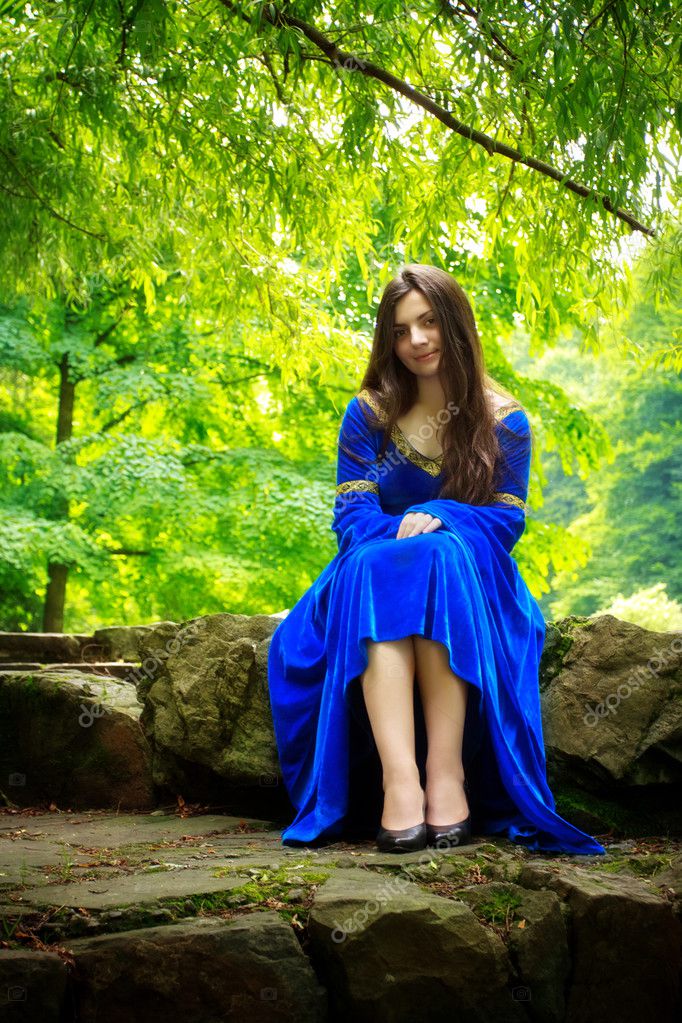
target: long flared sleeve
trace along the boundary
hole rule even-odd
[[[402,516],[387,514],[382,510],[379,495],[379,482],[381,471],[375,461],[378,450],[378,434],[372,432],[367,424],[357,398],[355,396],[348,404],[340,427],[337,468],[337,481],[332,528],[337,537],[339,554],[343,555],[360,543],[381,538],[395,539]]]

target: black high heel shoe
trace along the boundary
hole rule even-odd
[[[437,846],[442,849],[470,843],[472,837],[471,824],[471,812],[464,820],[447,826],[437,826],[426,823],[427,841],[427,846]],[[469,785],[465,779],[463,786],[465,793],[469,797]]]
[[[376,842],[378,849],[383,852],[401,852],[421,850],[427,846],[427,826],[424,821],[410,828],[399,830],[392,830],[381,827],[377,835]]]
[[[420,850],[426,847],[427,841],[427,824],[423,821],[409,828],[397,830],[380,827],[376,837],[376,845],[380,852],[403,852]],[[422,805],[422,813],[424,813],[426,805],[425,800]]]
[[[447,848],[467,844],[471,839],[471,813],[464,820],[445,827],[426,824],[427,840],[427,846],[436,846],[440,848]]]

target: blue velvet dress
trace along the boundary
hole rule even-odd
[[[496,411],[503,463],[503,481],[491,504],[478,506],[436,497],[442,479],[441,458],[431,459],[419,452],[395,426],[382,462],[376,462],[384,432],[368,427],[363,411],[381,427],[384,415],[373,394],[365,389],[348,402],[338,440],[366,460],[363,464],[339,449],[333,528],[338,540],[337,554],[273,632],[268,655],[268,687],[282,776],[297,816],[282,833],[282,844],[294,845],[376,835],[383,807],[380,763],[359,680],[368,663],[366,640],[393,640],[417,634],[444,644],[452,671],[469,684],[462,753],[474,835],[500,834],[533,850],[589,854],[606,852],[600,843],[558,815],[546,775],[538,675],[545,634],[544,616],[520,574],[511,551],[523,532],[530,467],[530,426],[521,406],[513,402]],[[406,511],[425,511],[442,521],[434,532],[396,539],[399,525]],[[414,685],[416,757],[425,784],[426,734],[418,687]],[[502,422],[521,439],[515,443]]]

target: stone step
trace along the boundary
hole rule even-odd
[[[48,662],[72,662],[78,659],[85,660],[102,660],[110,656],[110,652],[104,644],[95,640],[92,635],[80,634],[14,632],[0,632],[0,666],[7,662],[27,661]]]
[[[7,671],[71,671],[86,672],[90,674],[100,674],[124,679],[128,677],[129,673],[138,669],[140,664],[133,662],[122,662],[110,661],[92,662],[88,661],[76,662],[56,662],[52,663],[20,662],[0,663],[0,672]]]

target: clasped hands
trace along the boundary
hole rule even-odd
[[[427,513],[419,512],[408,512],[404,516],[400,524],[396,537],[396,539],[406,538],[428,532],[433,532],[442,525],[442,520]]]

